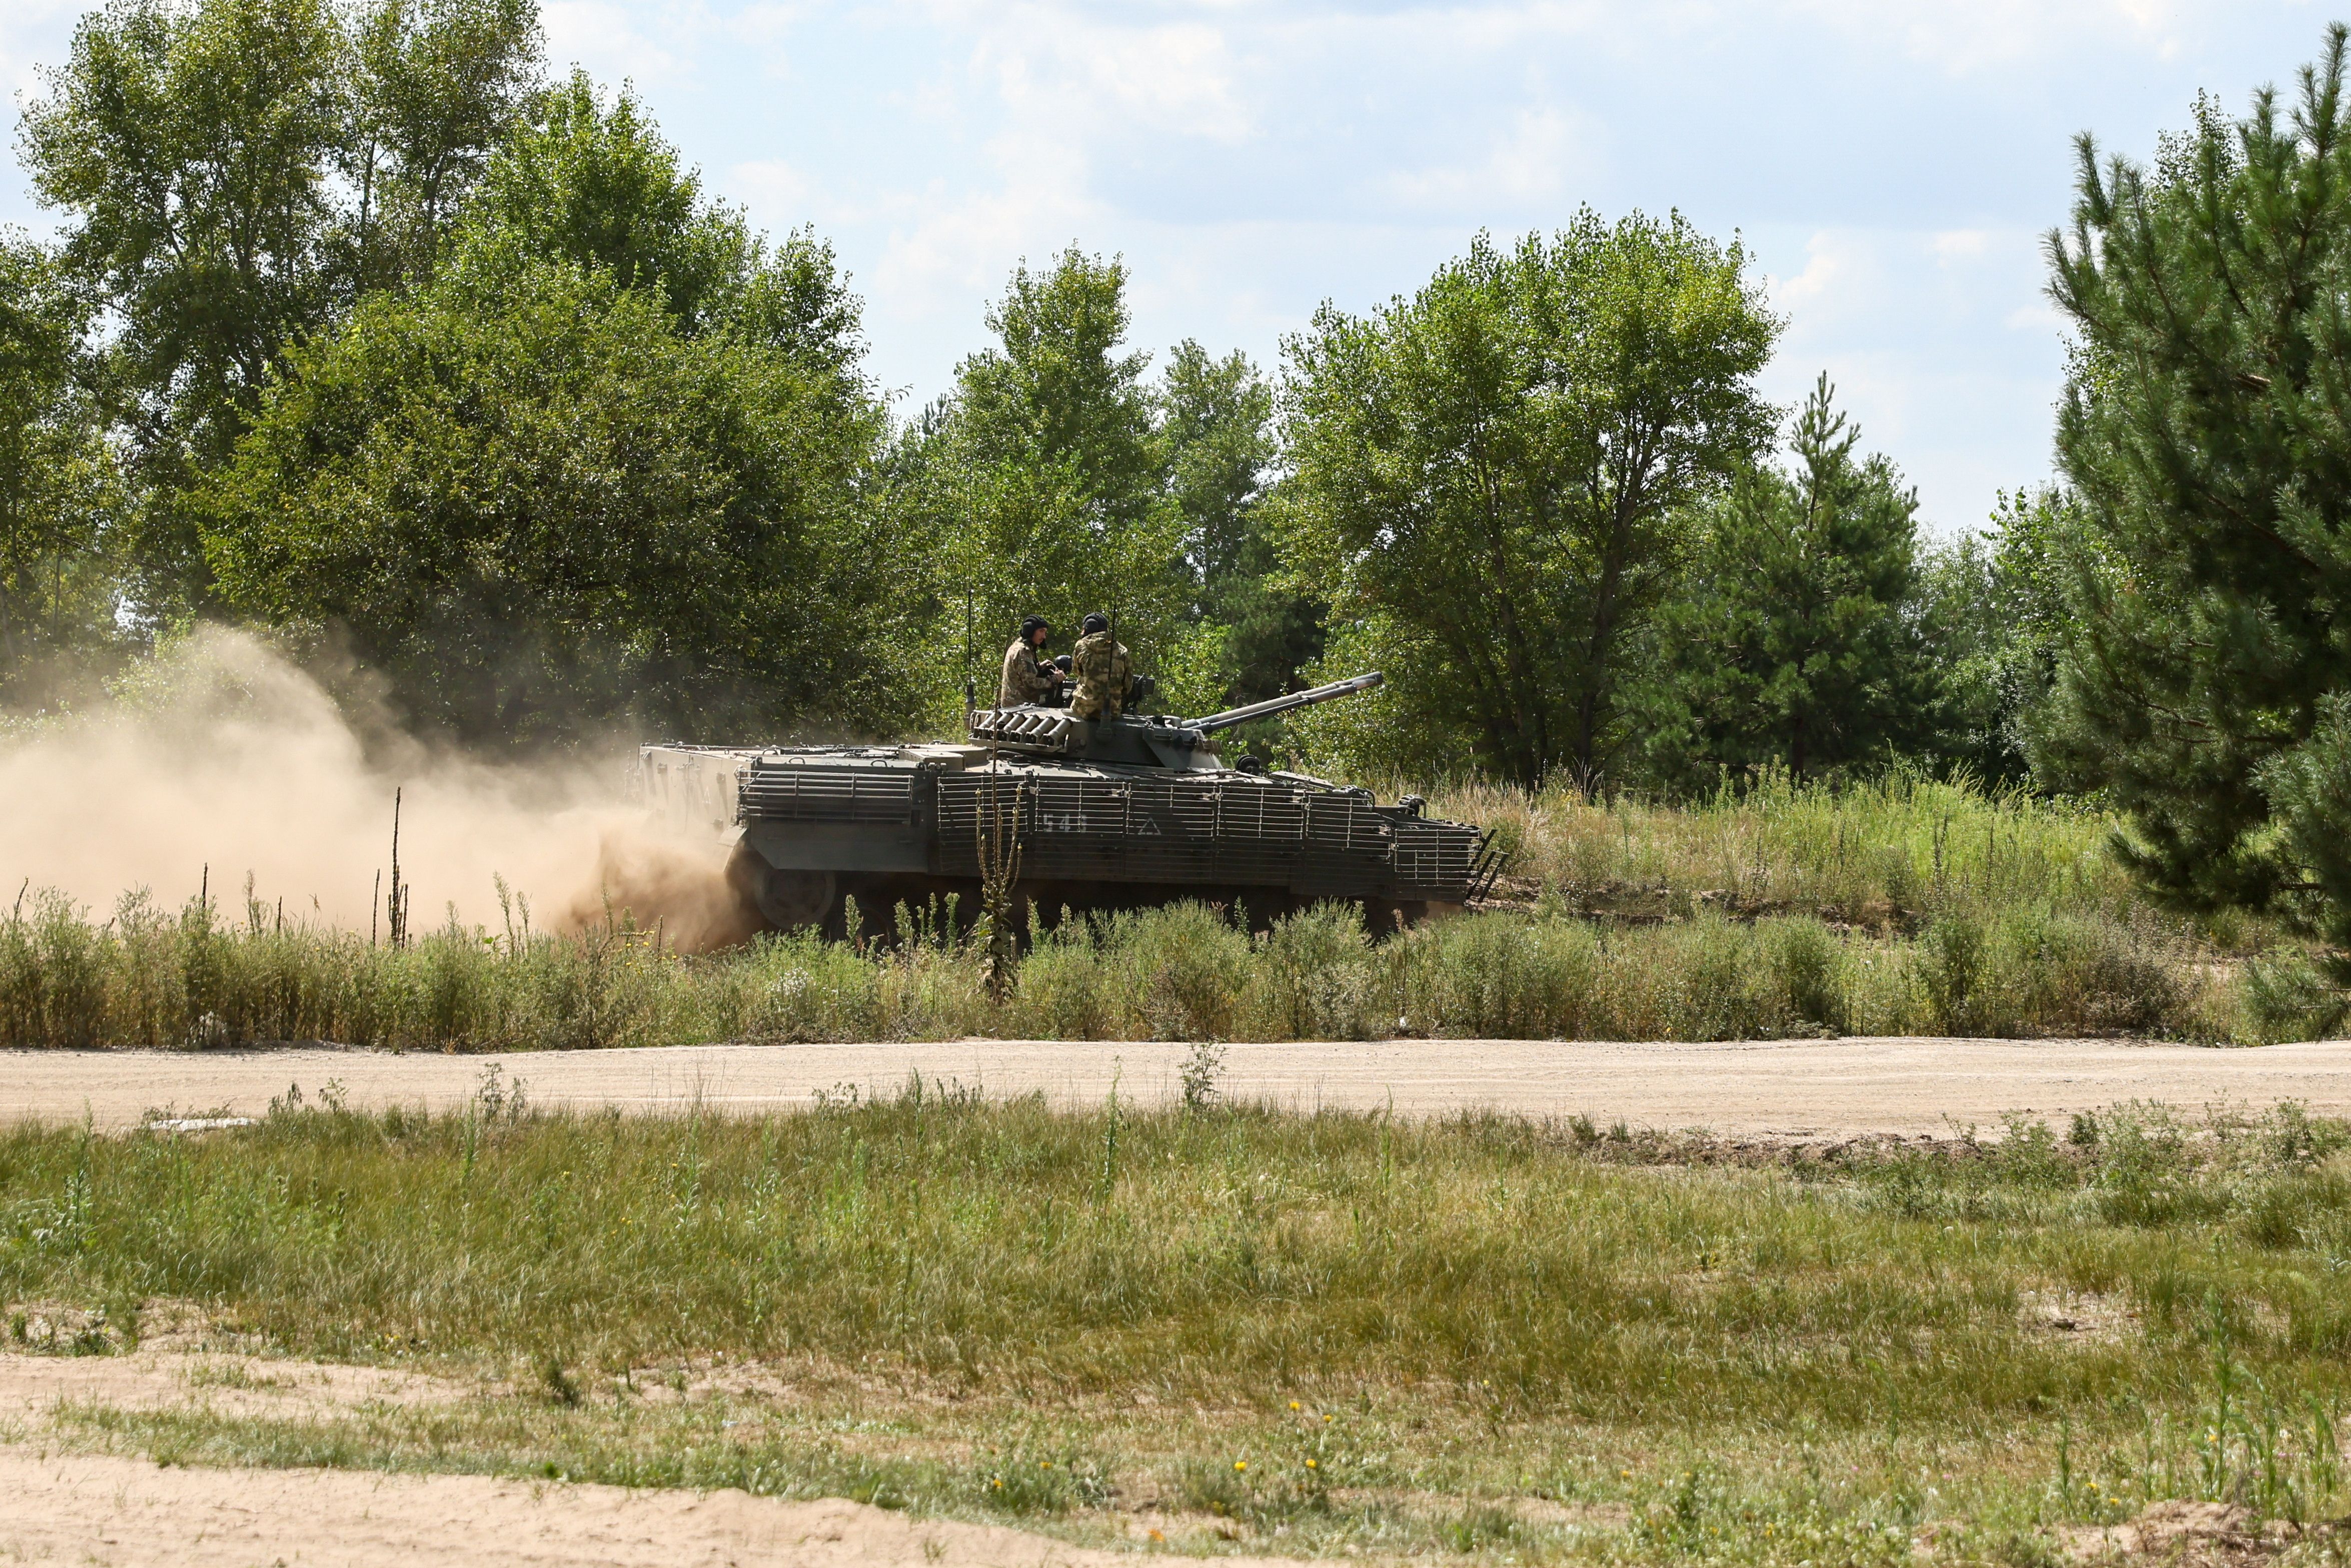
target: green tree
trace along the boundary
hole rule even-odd
[[[507,143],[486,173],[474,217],[527,257],[559,257],[610,273],[622,288],[660,289],[664,303],[693,329],[724,302],[750,243],[740,215],[703,200],[697,173],[688,170],[631,92],[622,89],[608,110],[598,104],[595,86],[582,72],[542,94],[524,128]]]
[[[759,341],[824,374],[852,373],[863,352],[859,304],[841,277],[831,247],[801,231],[774,246],[751,229],[740,212],[705,197],[697,172],[688,169],[633,95],[623,89],[604,108],[591,81],[577,72],[539,96],[527,119],[494,156],[460,225],[476,270],[553,258],[609,274],[620,287],[656,297],[688,337],[722,330]]]
[[[857,309],[822,246],[797,237],[776,249],[710,203],[626,94],[607,111],[576,78],[489,164],[441,272],[421,287],[367,297],[339,329],[294,351],[256,427],[207,494],[206,548],[229,601],[276,624],[332,632],[383,673],[413,717],[481,741],[558,740],[622,716],[699,736],[801,726],[883,733],[908,720],[915,554],[886,532],[870,493],[886,416],[864,377]]]
[[[135,494],[128,542],[134,599],[153,617],[206,604],[211,590],[189,497],[247,428],[288,348],[328,327],[358,293],[393,283],[431,261],[441,228],[509,123],[535,69],[537,28],[531,0],[378,0],[347,14],[325,0],[114,0],[80,22],[66,65],[50,71],[24,114],[21,144],[38,199],[65,214],[65,263],[104,307],[107,413],[124,436]]]
[[[622,716],[702,738],[817,725],[862,733],[888,731],[909,716],[902,666],[889,657],[904,596],[891,576],[903,553],[877,534],[858,487],[884,427],[877,402],[754,341],[727,333],[685,338],[653,294],[619,287],[611,274],[549,260],[478,277],[461,259],[424,290],[367,299],[342,329],[303,350],[214,494],[213,561],[233,602],[275,623],[334,631],[381,672],[411,717],[481,743],[559,741]]]
[[[2118,852],[2153,891],[2185,908],[2269,910],[2320,932],[2338,949],[2351,946],[2351,651],[2342,627],[2351,586],[2351,323],[2342,306],[2341,276],[2351,260],[2351,153],[2343,94],[2346,32],[2335,26],[2290,112],[2266,89],[2234,125],[2203,103],[2189,134],[2168,141],[2153,172],[2118,159],[2105,165],[2084,137],[2072,232],[2050,236],[2053,289],[2079,345],[2058,421],[2058,455],[2080,510],[2062,545],[2069,616],[2049,714],[2036,736],[2036,762],[2064,786],[2099,789],[2126,816]],[[2337,977],[2351,982],[2351,960],[2335,958]]]
[[[1285,559],[1296,581],[1329,584],[1341,641],[1349,622],[1384,619],[1423,654],[1389,700],[1423,716],[1458,713],[1462,767],[1471,761],[1529,786],[1564,768],[1593,788],[1623,745],[1626,664],[1683,560],[1686,516],[1768,440],[1772,416],[1752,384],[1776,333],[1738,245],[1720,246],[1677,217],[1605,222],[1587,210],[1553,239],[1531,235],[1506,252],[1483,236],[1415,296],[1357,318],[1325,305],[1310,330],[1291,340],[1282,415],[1292,467],[1280,511]]]
[[[40,200],[69,213],[63,255],[76,273],[92,284],[116,319],[110,382],[119,394],[146,501],[139,519],[141,598],[160,609],[202,598],[205,581],[192,518],[178,499],[193,472],[224,458],[251,417],[284,346],[324,319],[332,299],[324,252],[335,218],[331,178],[348,122],[342,36],[328,0],[213,0],[191,9],[151,0],[116,0],[80,22],[67,66],[46,73],[46,93],[26,106],[21,144]]]
[[[1174,350],[1156,392],[1158,427],[1172,498],[1183,519],[1186,555],[1197,580],[1196,619],[1221,631],[1226,676],[1222,700],[1236,704],[1259,700],[1296,688],[1300,670],[1322,653],[1322,603],[1281,582],[1277,548],[1264,503],[1280,448],[1272,427],[1274,390],[1241,351],[1215,358],[1196,340],[1186,340]]]
[[[54,691],[68,661],[86,658],[113,643],[114,602],[107,528],[120,498],[111,457],[74,371],[89,310],[42,250],[20,239],[0,236],[0,695],[16,706],[40,702]]]
[[[2044,716],[2068,612],[2056,573],[2054,545],[2074,527],[2073,498],[2056,487],[2000,496],[1987,532],[1928,550],[1922,560],[1918,601],[1921,635],[1935,662],[1937,698],[1919,716],[1915,749],[1937,763],[1958,768],[1990,785],[2022,784],[2032,779],[2031,737]]]
[[[1843,772],[1913,746],[1934,697],[1934,672],[1913,611],[1918,576],[1915,496],[1886,456],[1857,455],[1859,433],[1834,405],[1834,391],[1824,373],[1792,425],[1790,472],[1761,465],[1742,475],[1706,513],[1688,584],[1660,611],[1657,633],[1665,670],[1647,743],[1658,774],[1679,786],[1704,783],[1717,768],[1780,764],[1798,779]]]
[[[377,0],[354,18],[352,53],[356,65],[347,172],[358,189],[350,240],[356,290],[431,274],[451,220],[486,170],[492,153],[521,119],[539,74],[538,32],[535,0]]]
[[[1071,246],[1041,273],[1020,267],[986,321],[998,341],[961,362],[951,399],[935,413],[919,458],[919,506],[934,531],[939,599],[951,632],[958,636],[967,595],[980,643],[978,680],[992,688],[994,658],[1024,612],[1042,613],[1068,636],[1090,610],[1111,612],[1141,669],[1159,674],[1173,703],[1194,700],[1194,687],[1217,685],[1215,650],[1202,648],[1192,612],[1196,585],[1185,557],[1186,516],[1169,493],[1143,352],[1122,352],[1129,328],[1124,263],[1091,256]]]

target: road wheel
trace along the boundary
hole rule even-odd
[[[739,846],[728,865],[728,879],[773,929],[781,931],[826,926],[837,896],[836,879],[831,872],[776,869],[770,866],[754,852]]]

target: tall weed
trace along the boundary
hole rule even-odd
[[[1994,919],[1955,912],[1906,939],[1785,915],[1742,922],[1706,906],[1687,919],[1614,924],[1570,915],[1490,912],[1433,921],[1374,945],[1352,907],[1329,904],[1285,917],[1254,937],[1230,910],[1199,904],[1064,920],[1038,936],[1003,1004],[987,998],[985,953],[945,926],[862,949],[803,935],[764,937],[726,955],[687,957],[624,923],[568,935],[486,932],[450,921],[399,948],[319,925],[225,921],[198,901],[171,916],[133,897],[104,923],[46,894],[0,918],[0,1045],[43,1048],[103,1045],[183,1048],[316,1040],[398,1049],[504,1051],[675,1044],[732,1040],[793,1041],[958,1038],[980,1032],[1057,1039],[1374,1038],[1395,1032],[1475,1037],[1692,1040],[1870,1033],[2210,1035],[2235,1009],[2229,979],[2210,974],[2176,935],[2077,911],[2014,910]]]
[[[1370,941],[1358,911],[1352,905],[1332,901],[1277,920],[1263,938],[1246,999],[1244,1028],[1256,1036],[1271,1039],[1361,1039],[1384,1032],[1384,966]]]

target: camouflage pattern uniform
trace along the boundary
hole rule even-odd
[[[1106,632],[1082,636],[1074,646],[1071,672],[1078,684],[1070,706],[1073,716],[1084,719],[1118,716],[1133,674],[1129,652]]]
[[[1037,703],[1052,688],[1053,683],[1041,669],[1037,652],[1025,635],[1015,639],[1005,653],[997,706],[1008,707]]]

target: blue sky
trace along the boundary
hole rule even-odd
[[[1043,258],[1071,241],[1129,259],[1137,344],[1160,350],[1187,335],[1278,363],[1280,340],[1326,298],[1358,311],[1415,287],[1482,226],[1505,234],[1559,225],[1583,202],[1607,213],[1678,208],[1717,235],[1743,235],[1788,327],[1766,391],[1790,402],[1825,368],[1874,448],[1888,452],[1918,486],[1926,525],[1945,536],[1978,527],[1999,490],[2044,479],[2063,341],[2042,291],[2041,234],[2066,215],[2075,131],[2140,155],[2208,89],[2233,110],[2314,56],[2332,12],[2281,0],[1816,0],[1312,4],[1307,0],[865,5],[777,0],[547,0],[549,60],[633,84],[712,188],[773,231],[808,225],[833,242],[865,300],[874,373],[911,406],[946,389],[956,360],[984,340],[983,310],[1020,257]],[[8,0],[0,9],[0,83],[29,89],[37,63],[62,58],[78,0]],[[0,183],[0,221],[46,227],[17,172]]]

